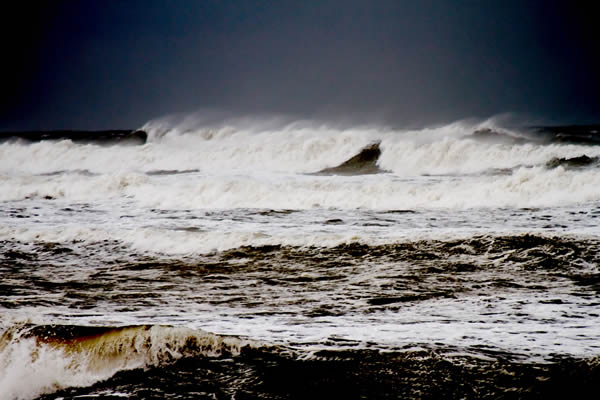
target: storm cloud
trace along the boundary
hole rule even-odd
[[[5,58],[2,67],[3,90],[0,113],[0,129],[99,129],[139,127],[149,119],[172,113],[191,112],[205,108],[220,109],[235,113],[280,113],[306,118],[350,118],[358,120],[380,120],[397,124],[424,124],[470,117],[484,117],[505,112],[523,113],[554,122],[597,122],[600,112],[600,64],[593,25],[594,7],[548,1],[510,2],[440,1],[405,2],[395,1],[203,1],[123,1],[92,2],[66,1],[38,6],[12,6],[4,11],[6,23],[1,30]]]

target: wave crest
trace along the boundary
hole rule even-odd
[[[73,386],[87,386],[110,377],[118,371],[164,365],[186,357],[226,357],[239,355],[244,347],[260,347],[260,344],[234,337],[226,337],[199,330],[162,326],[92,327],[59,325],[21,326],[15,325],[4,331],[0,337],[0,387],[4,398],[13,399],[27,399]]]

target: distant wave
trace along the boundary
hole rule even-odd
[[[554,142],[578,144],[600,145],[600,125],[562,125],[558,126],[544,126],[532,127],[529,129],[539,135],[543,135],[550,138],[550,140]]]
[[[131,172],[158,174],[162,171],[241,172],[245,171],[287,173],[316,173],[320,171],[331,172],[375,143],[380,143],[373,151],[363,172],[388,171],[400,176],[427,175],[469,174],[517,167],[543,165],[553,158],[572,158],[585,154],[590,157],[600,156],[600,146],[588,146],[585,142],[565,141],[565,131],[543,128],[555,133],[556,140],[543,140],[544,134],[536,136],[529,131],[514,131],[495,126],[493,120],[477,123],[462,121],[442,126],[412,130],[403,130],[374,126],[340,126],[308,121],[289,121],[278,119],[244,119],[216,121],[195,120],[190,117],[182,122],[166,120],[151,121],[138,132],[148,132],[147,146],[116,146],[109,148],[98,146],[82,146],[70,141],[45,141],[29,144],[6,142],[0,145],[0,172],[45,174],[57,171],[85,170],[91,173]],[[582,132],[570,127],[571,136],[585,137]],[[358,164],[356,158],[352,163],[355,170]],[[593,132],[593,126],[585,131]]]
[[[74,142],[83,143],[123,144],[144,144],[147,139],[147,133],[142,130],[115,130],[93,131],[71,130],[50,130],[48,131],[8,131],[0,132],[0,142],[12,139],[20,139],[32,142],[64,140],[70,140]]]
[[[80,202],[127,198],[143,207],[154,208],[184,207],[189,209],[218,208],[302,209],[323,207],[390,209],[496,207],[510,206],[523,207],[560,205],[600,200],[596,185],[600,185],[600,171],[593,168],[572,168],[575,164],[592,160],[587,165],[591,167],[600,154],[600,146],[563,141],[565,132],[581,137],[593,133],[593,127],[586,130],[544,128],[560,139],[547,141],[495,126],[494,121],[474,122],[461,121],[442,126],[411,130],[403,130],[373,126],[337,126],[308,121],[291,121],[280,119],[195,120],[191,117],[183,121],[153,121],[142,127],[148,134],[148,142],[142,146],[102,146],[77,143],[69,140],[28,143],[9,141],[0,144],[0,174],[8,179],[0,179],[0,201],[53,199]],[[456,178],[441,180],[443,176]]]
[[[577,157],[588,145],[598,143],[600,125],[541,126],[503,127],[501,119],[492,118],[484,121],[459,121],[444,125],[419,129],[400,129],[378,125],[347,126],[307,120],[297,121],[276,117],[217,118],[213,115],[193,114],[150,121],[141,128],[149,132],[149,141],[172,144],[179,143],[190,147],[211,149],[213,165],[220,165],[223,160],[218,153],[232,161],[227,167],[234,169],[244,166],[275,171],[348,175],[386,171],[401,175],[474,173],[525,166],[543,165],[553,157]],[[600,147],[589,150],[591,156],[600,155]],[[364,152],[374,143],[379,145],[370,152]],[[579,145],[579,154],[574,153]]]
[[[570,144],[593,145],[600,145],[600,125],[558,125],[556,126],[541,126],[523,127],[517,130],[510,130],[494,127],[493,128],[487,127],[476,129],[473,133],[473,137],[480,139],[484,139],[518,143],[534,142],[539,143],[559,143]]]

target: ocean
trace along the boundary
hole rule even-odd
[[[492,120],[481,122],[464,121],[423,129],[401,129],[368,125],[340,125],[266,117],[211,120],[192,117],[151,121],[135,132],[117,131],[94,134],[77,132],[5,134],[0,146],[0,399],[78,399],[101,398],[237,399],[388,398],[443,399],[586,397],[600,388],[600,126],[504,128]]]

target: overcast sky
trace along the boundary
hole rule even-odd
[[[332,1],[228,1],[224,0],[170,1],[67,1],[4,7],[1,32],[2,49],[2,95],[0,105],[0,129],[86,129],[137,128],[150,119],[167,114],[208,108],[240,113],[281,113],[304,118],[349,118],[364,122],[380,120],[397,124],[423,124],[512,112],[536,116],[552,123],[600,121],[600,61],[596,29],[598,10],[581,2],[530,1]]]

